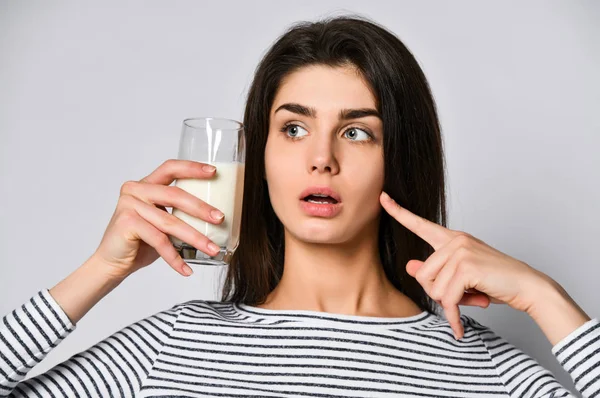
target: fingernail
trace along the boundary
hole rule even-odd
[[[208,247],[211,251],[216,253],[216,252],[220,251],[220,247],[215,244],[211,242],[208,245]]]
[[[224,215],[221,211],[217,210],[212,210],[210,214],[211,214],[211,217],[217,221],[221,220],[224,216]]]
[[[383,192],[383,197],[384,201],[393,202],[395,201],[385,192]]]
[[[212,172],[216,170],[216,167],[209,165],[204,165],[203,168],[204,171],[208,172]]]
[[[182,269],[183,272],[186,276],[190,276],[193,272],[193,271],[189,266],[185,265]]]

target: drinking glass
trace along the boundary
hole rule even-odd
[[[197,117],[184,119],[179,144],[178,159],[196,161],[216,166],[216,173],[212,178],[204,179],[189,178],[176,180],[175,185],[222,211],[225,216],[223,222],[217,225],[189,215],[179,209],[173,208],[172,214],[191,226],[220,246],[220,252],[213,257],[173,236],[169,237],[173,245],[186,263],[196,265],[229,265],[233,254],[239,243],[239,235],[241,218],[245,165],[245,137],[242,123],[234,120],[214,117]]]

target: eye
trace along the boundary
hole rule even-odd
[[[303,135],[298,135],[300,130],[304,130],[306,133],[306,130],[296,124],[286,124],[288,125],[283,126],[281,130],[282,132],[287,133],[289,133],[285,136],[292,139],[298,138],[296,137],[300,137]]]
[[[364,130],[360,129],[356,127],[351,127],[344,131],[344,134],[350,138],[354,141],[367,141],[371,139],[371,135]],[[361,135],[356,132],[362,132],[366,139],[364,140],[355,139],[354,137]],[[352,134],[347,134],[350,133]]]
[[[374,140],[371,134],[365,130],[355,127],[351,127],[346,129],[343,134],[350,138],[351,141],[362,143]],[[286,134],[285,137],[292,140],[296,140],[300,138],[307,134],[302,135],[301,131],[307,132],[305,129],[298,125],[293,123],[288,123],[282,127],[280,131]],[[361,132],[364,138],[365,139],[360,139]]]

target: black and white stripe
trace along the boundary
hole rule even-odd
[[[26,373],[75,328],[47,290],[42,290],[28,302],[5,317],[0,328],[0,396],[29,397],[259,397],[574,397],[553,376],[534,359],[469,316],[460,316],[466,330],[463,339],[457,342],[446,320],[428,312],[408,318],[384,318],[331,314],[312,311],[280,311],[214,301],[196,300],[179,304],[129,326],[37,377],[25,379]],[[557,360],[572,377],[578,390],[585,398],[600,397],[600,321],[596,318],[579,327],[551,349]]]

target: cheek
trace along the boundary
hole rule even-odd
[[[276,148],[273,147],[273,141],[270,137],[271,133],[270,133],[266,143],[264,155],[265,173],[268,182],[271,178],[271,177],[275,169],[273,166],[277,164],[278,160],[276,156],[277,152]]]
[[[289,169],[293,163],[289,157],[285,154],[280,145],[270,139],[267,142],[265,149],[265,156],[264,160],[265,166],[265,172],[267,180],[273,185],[279,185],[283,182],[281,177],[286,175],[289,171]]]
[[[301,170],[297,161],[293,159],[276,145],[271,142],[267,141],[265,152],[265,172],[270,198],[274,209],[279,209],[281,205],[288,201],[291,195],[295,195],[298,190],[298,180],[297,175]]]
[[[373,202],[378,205],[379,203],[379,196],[384,183],[383,163],[368,161],[363,161],[365,162],[355,163],[360,167],[355,167],[349,175],[351,176],[352,184],[347,185],[349,186],[352,196],[357,200],[352,200],[359,206],[364,206],[364,204]]]

